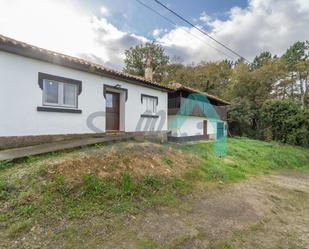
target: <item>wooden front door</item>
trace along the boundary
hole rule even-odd
[[[106,95],[106,131],[119,131],[120,115],[120,94],[118,93],[112,92],[108,92],[107,90]]]

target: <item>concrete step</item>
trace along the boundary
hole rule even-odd
[[[131,135],[123,135],[115,136],[116,135],[97,138],[92,138],[80,139],[64,141],[54,142],[32,146],[23,147],[11,149],[0,151],[0,160],[11,160],[37,155],[53,152],[69,149],[80,148],[84,146],[96,144],[108,143],[111,142],[125,141],[135,138]]]

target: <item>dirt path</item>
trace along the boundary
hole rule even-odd
[[[64,221],[56,225],[51,222],[50,226],[43,229],[39,223],[27,234],[20,238],[16,238],[14,243],[7,241],[6,248],[133,248],[176,248],[180,249],[225,248],[309,248],[309,172],[286,171],[249,179],[242,182],[208,190],[190,197],[182,202],[177,208],[160,208],[133,215],[119,216],[107,218],[99,217],[94,217],[90,219],[75,221]]]

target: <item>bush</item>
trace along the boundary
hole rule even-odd
[[[309,146],[309,133],[308,129],[301,127],[303,128],[297,129],[293,129],[291,133],[289,134],[288,135],[287,139],[287,143],[297,145],[301,145],[307,147]]]
[[[266,140],[275,140],[280,142],[287,143],[294,145],[298,145],[308,147],[309,145],[309,109],[302,110],[296,103],[288,100],[271,100],[265,102],[262,107],[259,114],[260,118],[260,123],[261,129],[263,133],[263,138]]]

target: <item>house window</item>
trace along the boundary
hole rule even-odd
[[[54,80],[44,79],[43,82],[43,105],[48,106],[66,107],[71,108],[77,108],[77,100],[78,92],[77,85],[73,84],[55,81]]]
[[[106,107],[111,108],[113,107],[113,95],[109,93],[106,93]]]
[[[158,98],[156,97],[146,95],[142,95],[142,101],[144,108],[144,112],[148,114],[155,114],[157,111]]]

